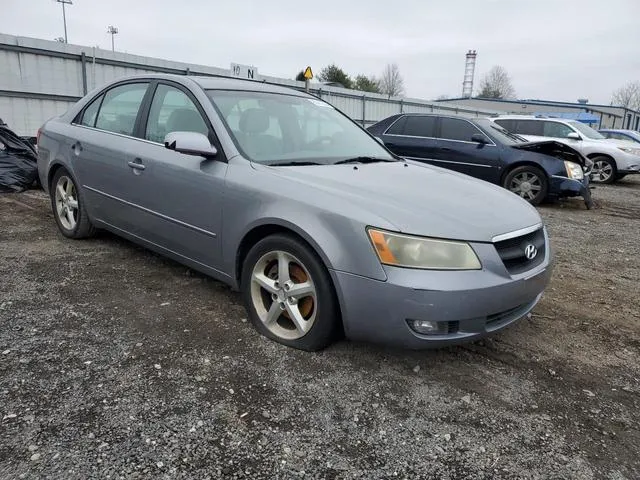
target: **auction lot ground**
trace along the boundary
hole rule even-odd
[[[421,352],[401,351],[343,341],[318,354],[295,351],[259,337],[246,321],[239,295],[218,283],[106,233],[88,241],[67,241],[57,231],[46,196],[40,191],[0,196],[0,478],[448,478],[640,478],[640,178],[631,178],[617,185],[593,190],[599,208],[588,212],[579,200],[541,207],[557,257],[552,284],[531,317],[489,340],[467,346]]]

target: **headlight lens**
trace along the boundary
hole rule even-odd
[[[581,180],[584,178],[584,173],[580,165],[574,162],[564,161],[565,166],[568,177],[572,179]]]
[[[455,241],[434,239],[400,234],[369,228],[368,233],[378,257],[383,264],[402,267],[441,270],[474,270],[481,269],[480,261],[474,251],[468,243]]]
[[[617,147],[621,150],[627,153],[640,156],[640,149],[636,148],[626,147]]]

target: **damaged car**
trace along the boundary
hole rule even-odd
[[[0,118],[0,193],[13,192],[20,192],[29,188],[38,182],[37,159],[36,148],[30,143],[16,134]]]
[[[522,137],[511,133],[488,119],[444,115],[407,113],[391,116],[369,127],[368,131],[394,153],[404,158],[427,163],[463,173],[502,186],[536,206],[546,200],[568,197],[582,196],[588,209],[593,205],[589,184],[589,174],[593,164],[575,149],[565,144],[555,141],[529,142]]]

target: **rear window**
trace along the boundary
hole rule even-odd
[[[404,116],[394,122],[391,126],[385,133],[387,134],[391,134],[400,135],[404,134],[404,128],[407,120],[407,116]]]
[[[425,137],[435,137],[435,131],[436,117],[428,116],[407,116],[403,131],[403,135]]]

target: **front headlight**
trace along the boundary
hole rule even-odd
[[[628,147],[617,147],[621,150],[627,153],[634,155],[640,156],[640,149],[636,148]]]
[[[474,251],[468,243],[455,241],[434,239],[407,235],[369,228],[368,233],[379,259],[383,264],[402,267],[441,270],[474,270],[481,269],[480,261]]]
[[[584,173],[580,165],[574,162],[564,161],[566,171],[569,178],[577,180],[582,180],[584,177]]]

